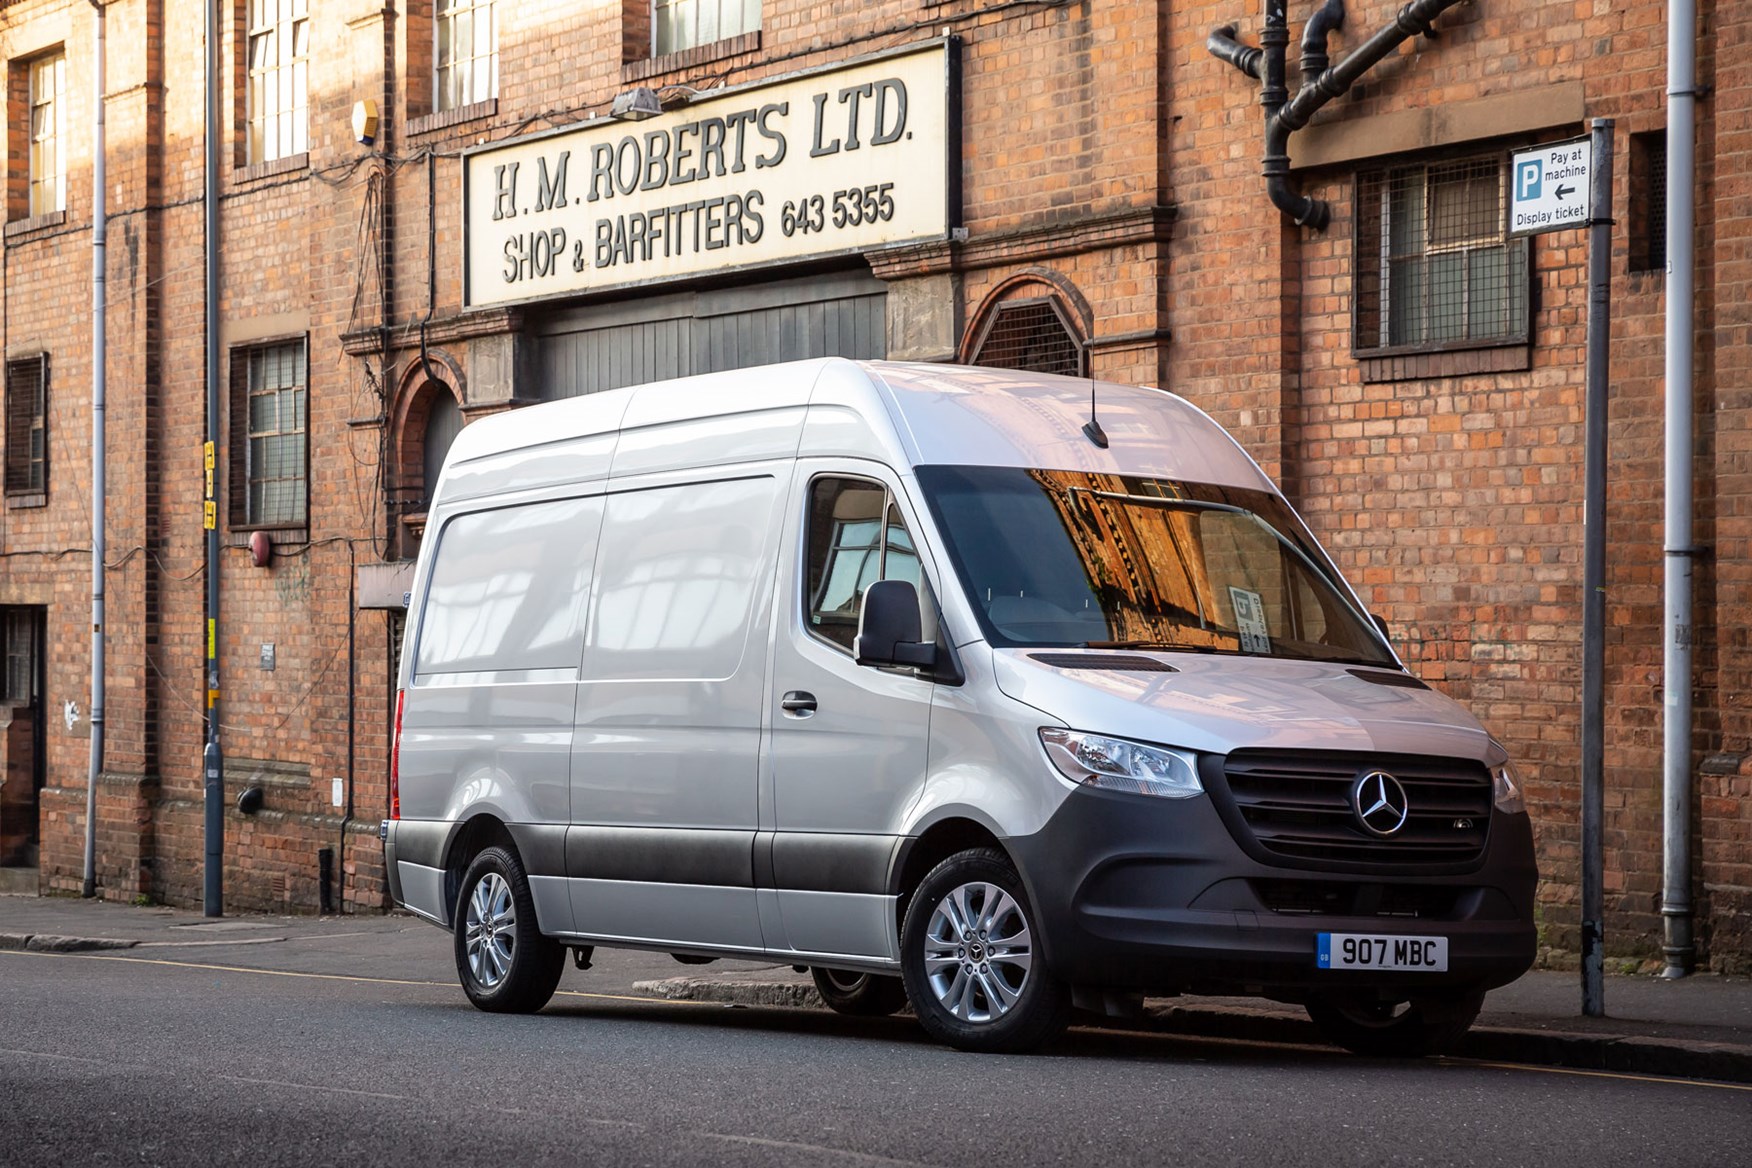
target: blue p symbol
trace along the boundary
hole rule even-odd
[[[1536,158],[1521,162],[1517,167],[1516,178],[1516,201],[1523,202],[1540,198],[1542,187],[1542,161]]]

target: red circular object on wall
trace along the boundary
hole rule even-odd
[[[261,567],[266,566],[270,561],[273,549],[272,542],[267,532],[258,530],[250,535],[249,546],[253,566]]]

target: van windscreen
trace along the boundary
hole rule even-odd
[[[995,467],[925,466],[916,471],[955,568],[990,643],[1002,647],[1129,647],[1228,653],[1394,666],[1394,659],[1288,506],[1268,491],[1104,473]]]

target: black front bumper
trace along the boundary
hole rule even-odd
[[[1493,812],[1485,854],[1471,871],[1430,876],[1404,865],[1343,872],[1261,862],[1245,854],[1207,796],[1172,800],[1087,789],[1074,792],[1039,833],[1005,841],[1019,866],[1038,920],[1042,954],[1055,975],[1076,984],[1147,993],[1248,993],[1299,1001],[1311,993],[1344,990],[1395,992],[1486,990],[1513,981],[1531,966],[1536,948],[1533,906],[1536,871],[1528,817]],[[1323,932],[1448,938],[1448,969],[1444,972],[1337,971],[1316,968],[1316,935]]]

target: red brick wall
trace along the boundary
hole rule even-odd
[[[1333,223],[1325,233],[1291,227],[1269,207],[1257,170],[1262,141],[1256,84],[1204,51],[1208,30],[1239,17],[1244,39],[1257,42],[1259,17],[1224,4],[1177,8],[1170,40],[1177,87],[1170,101],[1170,163],[1181,226],[1173,249],[1171,383],[1232,426],[1283,481],[1374,610],[1387,617],[1412,668],[1472,709],[1506,743],[1524,770],[1540,843],[1545,942],[1570,953],[1578,947],[1580,614],[1586,246],[1581,230],[1536,238],[1530,369],[1371,383],[1351,354],[1352,172],[1345,166],[1296,175],[1305,192],[1332,201]],[[1609,952],[1651,957],[1660,938],[1663,278],[1628,271],[1628,135],[1664,127],[1664,9],[1651,3],[1590,10],[1479,4],[1443,16],[1441,40],[1404,47],[1320,116],[1327,122],[1444,106],[1580,79],[1589,117],[1616,118],[1615,204],[1608,594],[1606,879]],[[1720,363],[1746,363],[1745,297],[1731,293],[1727,273],[1747,252],[1710,244],[1747,235],[1747,200],[1726,197],[1746,184],[1747,71],[1715,73],[1747,35],[1746,5],[1734,5],[1714,52],[1705,13],[1698,79],[1720,88],[1698,111],[1698,541],[1716,547],[1697,572],[1699,933],[1725,968],[1745,963],[1748,756],[1745,521],[1746,401],[1728,394]],[[1334,59],[1387,22],[1397,5],[1353,2]],[[1737,333],[1717,313],[1740,315]]]
[[[1098,376],[1170,386],[1211,411],[1282,481],[1421,674],[1476,711],[1524,764],[1541,844],[1546,941],[1575,949],[1584,253],[1578,232],[1535,241],[1534,339],[1523,370],[1374,382],[1351,354],[1351,168],[1298,172],[1295,182],[1334,207],[1324,234],[1289,225],[1264,198],[1257,86],[1205,52],[1205,35],[1230,20],[1257,39],[1256,4],[981,6],[897,0],[850,8],[771,0],[759,35],[653,63],[626,47],[649,36],[642,5],[501,4],[500,97],[465,120],[430,115],[431,5],[422,0],[385,15],[366,3],[313,3],[309,165],[239,176],[241,101],[227,100],[221,183],[225,347],[295,333],[309,338],[311,465],[309,527],[282,535],[270,566],[252,567],[240,535],[224,532],[221,721],[232,798],[263,760],[267,810],[252,820],[227,810],[228,903],[314,910],[317,851],[344,837],[330,782],[351,775],[355,817],[344,833],[348,903],[382,903],[381,853],[369,829],[384,812],[389,688],[386,616],[348,608],[351,567],[393,554],[384,454],[401,437],[372,419],[395,415],[424,317],[446,327],[461,311],[460,150],[479,142],[576,123],[631,86],[756,81],[953,31],[961,40],[965,240],[871,259],[884,277],[947,276],[961,330],[1021,277],[1069,291]],[[201,7],[186,0],[120,0],[109,6],[110,330],[109,698],[104,821],[106,895],[199,900],[202,874],[203,539],[199,525],[204,402]],[[1722,967],[1746,960],[1752,879],[1752,662],[1744,613],[1752,610],[1752,307],[1752,3],[1707,7],[1700,33],[1699,235],[1699,512],[1697,727],[1700,933]],[[54,368],[51,489],[46,507],[0,509],[0,602],[50,605],[50,707],[87,702],[89,549],[89,6],[69,0],[25,0],[0,10],[0,40],[12,61],[64,40],[69,50],[69,204],[65,224],[4,241],[5,350],[48,349]],[[1627,271],[1628,238],[1615,232],[1608,696],[1608,932],[1613,953],[1652,954],[1659,934],[1662,279]],[[1408,45],[1319,117],[1346,123],[1581,81],[1589,116],[1616,117],[1621,160],[1631,135],[1664,125],[1664,7],[1652,0],[1588,8],[1481,1],[1445,15],[1441,40]],[[44,883],[77,882],[87,742],[53,724]],[[1397,1],[1353,2],[1335,58],[1391,18]],[[350,111],[369,98],[383,113],[377,159],[351,140]],[[428,154],[433,154],[436,251],[428,256]],[[230,21],[222,58],[234,75],[242,50]],[[443,343],[466,380],[467,338]],[[272,642],[277,668],[260,669],[261,645]],[[1296,35],[1312,3],[1290,11]]]

